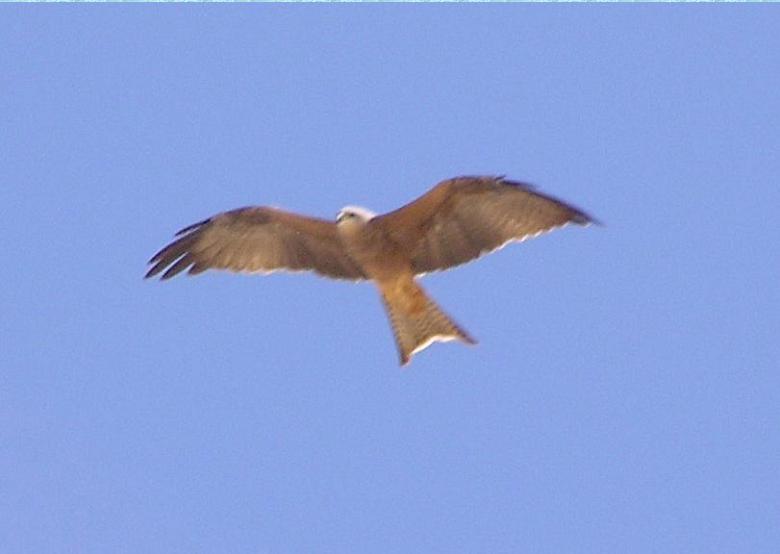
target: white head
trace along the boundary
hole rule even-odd
[[[377,215],[368,209],[357,206],[346,206],[340,210],[337,216],[337,223],[341,223],[346,221],[355,220],[365,223],[375,217]]]

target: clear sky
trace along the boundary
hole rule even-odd
[[[17,553],[732,552],[775,553],[780,543],[780,267],[778,210],[780,203],[780,10],[775,6],[450,5],[446,6],[177,6],[4,6],[0,12],[0,434],[0,552]],[[403,371],[375,289],[303,275],[241,276],[212,272],[162,283],[142,280],[148,258],[182,227],[225,209],[263,203],[330,218],[347,203],[385,212],[411,200],[445,177],[479,173],[509,175],[580,206],[605,222],[604,228],[567,228],[423,281],[430,294],[478,340],[479,346],[433,345]]]

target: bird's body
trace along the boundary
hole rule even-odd
[[[374,217],[368,217],[353,211],[342,210],[337,222],[337,229],[343,245],[347,253],[361,268],[367,278],[380,282],[394,279],[402,273],[411,273],[411,267],[401,245],[396,243],[388,234],[382,226],[372,224]]]
[[[181,237],[158,252],[150,261],[153,265],[146,277],[151,277],[165,270],[162,278],[167,279],[185,270],[192,275],[213,268],[264,273],[277,270],[312,270],[328,277],[355,280],[371,280],[378,288],[389,317],[403,366],[416,353],[436,341],[458,340],[470,344],[476,342],[437,306],[416,282],[417,276],[459,265],[513,241],[523,240],[572,222],[584,225],[594,221],[583,212],[560,201],[533,191],[530,186],[494,177],[462,177],[442,182],[420,198],[393,212],[378,216],[363,208],[347,207],[340,212],[336,222],[302,216],[267,207],[251,207],[226,212],[188,227],[178,233]]]
[[[348,255],[357,262],[367,277],[376,284],[388,314],[397,344],[402,365],[407,363],[412,355],[435,341],[458,340],[471,344],[477,343],[442,312],[415,281],[415,277],[408,253],[408,249],[394,239],[384,226],[375,222],[373,217],[367,219],[364,214],[350,210],[347,216],[340,217],[337,224],[339,233]]]

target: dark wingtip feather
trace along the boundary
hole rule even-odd
[[[176,232],[174,236],[179,236],[183,235],[200,227],[210,222],[211,222],[212,218],[208,218],[188,226]]]
[[[193,264],[192,258],[187,254],[198,237],[197,229],[200,224],[196,224],[182,231],[195,230],[175,240],[161,249],[149,260],[148,264],[154,264],[152,268],[147,272],[144,278],[149,278],[156,275],[172,264],[174,265],[166,271],[162,278],[164,280],[169,278],[186,268],[186,266],[176,271],[172,271],[180,263],[182,259],[189,258]]]
[[[168,268],[162,276],[160,280],[167,280],[182,272],[194,263],[193,255],[189,254],[186,254]]]
[[[160,264],[156,264],[156,265],[149,269],[144,276],[144,279],[148,279],[155,276],[157,274],[161,271]]]
[[[156,253],[148,260],[147,264],[153,264],[158,262],[165,252],[169,246],[169,245],[160,250]]]
[[[507,179],[505,175],[501,175],[494,178],[496,183],[509,186],[523,189],[532,192],[537,193],[537,187],[530,183],[522,181],[518,181],[510,179]]]
[[[196,275],[201,273],[207,270],[208,266],[204,265],[200,265],[196,263],[191,267],[190,267],[188,271],[188,275]]]
[[[574,223],[585,226],[590,225],[603,226],[603,223],[599,220],[593,217],[585,212],[575,208],[571,208],[573,213],[573,216],[571,220]]]
[[[530,183],[511,180],[502,176],[497,178],[497,182],[501,184],[523,189],[536,195],[553,201],[567,208],[572,214],[570,221],[583,226],[593,224],[591,225],[603,226],[603,223],[582,210],[554,196],[540,192],[536,186]]]

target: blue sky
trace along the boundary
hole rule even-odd
[[[780,11],[773,6],[410,6],[177,6],[4,6],[0,34],[0,245],[0,550],[5,553],[429,552],[775,552],[780,540],[780,420],[778,242],[780,150]],[[482,173],[510,175],[581,206],[605,222],[604,228],[570,228],[515,246],[453,271],[424,278],[424,286],[450,314],[481,342],[477,348],[435,344],[401,371],[387,321],[374,288],[297,275],[250,277],[213,272],[163,283],[142,280],[146,261],[177,229],[224,209],[264,203],[329,218],[347,203],[390,211],[448,176]]]

